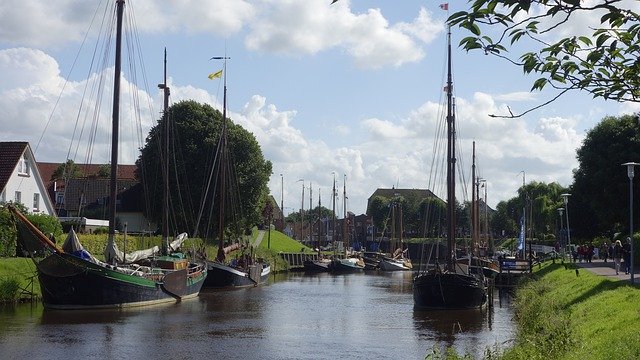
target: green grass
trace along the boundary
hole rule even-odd
[[[15,280],[21,288],[31,290],[33,285],[33,291],[39,298],[40,294],[40,288],[36,276],[36,270],[31,258],[0,258],[0,292],[4,285],[8,291],[14,287]],[[282,252],[299,252],[303,247],[306,252],[311,252],[311,249],[292,239],[280,232],[272,230],[271,234],[270,249],[268,249],[268,230],[264,235],[262,242],[256,250],[256,255],[265,259],[271,263],[273,272],[288,271],[288,265],[277,253]],[[99,258],[101,258],[107,239],[107,235],[97,235],[79,234],[79,240],[87,250]],[[147,248],[153,245],[160,245],[161,241],[160,236],[140,238],[129,236],[127,240],[127,251]],[[203,240],[188,238],[183,246],[184,249],[197,248]],[[217,246],[206,244],[207,255],[213,259],[217,253]],[[118,235],[116,241],[120,250],[124,249],[124,240],[122,235]],[[57,245],[61,247],[66,235],[57,237]],[[256,229],[253,233],[253,242],[257,238],[258,232]],[[234,256],[234,252],[228,256]]]
[[[280,232],[275,230],[271,230],[270,249],[276,252],[301,252],[301,249],[304,249],[304,252],[311,252],[314,250],[312,248],[308,247],[297,241]],[[265,231],[264,236],[259,247],[265,249],[269,246],[269,231]]]
[[[40,295],[40,288],[37,279],[35,266],[30,258],[0,258],[0,283],[9,284],[14,280],[17,281],[20,288],[25,289],[29,291],[33,291],[38,298]],[[4,297],[1,294],[0,297]]]
[[[625,281],[612,281],[589,272],[585,269],[580,269],[577,277],[573,267],[565,269],[564,265],[547,263],[535,272],[538,280],[529,282],[518,289],[515,303],[519,330],[515,346],[503,353],[502,359],[581,359],[640,359],[640,288]]]

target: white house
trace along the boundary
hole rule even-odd
[[[34,155],[28,142],[0,142],[0,203],[6,203],[11,202],[23,204],[30,212],[51,215],[55,214],[53,205],[48,195],[37,166]]]

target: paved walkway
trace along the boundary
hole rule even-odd
[[[624,269],[625,265],[623,261],[621,264],[621,268],[618,275],[616,275],[613,262],[609,260],[605,263],[603,260],[594,260],[590,263],[586,262],[575,262],[576,266],[583,268],[593,273],[598,275],[603,276],[614,281],[625,280],[630,282],[630,274],[625,274]],[[634,279],[634,283],[640,284],[640,269],[635,265]]]
[[[259,247],[262,240],[264,236],[265,232],[264,230],[259,230],[259,233],[254,243],[255,248],[256,247]]]

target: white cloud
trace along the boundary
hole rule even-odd
[[[115,1],[58,0],[54,1],[34,0],[5,0],[0,3],[0,41],[12,44],[41,47],[57,46],[70,42],[76,42],[82,40],[89,28],[93,18],[101,19],[104,12],[112,11]],[[125,7],[134,11],[137,29],[142,32],[154,33],[165,32],[207,33],[225,37],[241,31],[247,23],[253,19],[256,10],[249,0],[218,0],[200,1],[196,0],[170,1],[139,0],[126,2]],[[92,26],[92,34],[100,25],[97,19]]]
[[[60,75],[56,61],[41,51],[23,48],[0,50],[0,71],[7,76],[7,81],[2,84],[0,100],[0,128],[5,129],[0,135],[0,141],[29,141],[34,148],[37,161],[63,161],[69,156],[79,162],[86,162],[88,156],[92,156],[93,163],[109,163],[110,134],[111,128],[111,105],[113,78],[113,68],[94,74],[87,80],[76,82],[65,82]],[[120,157],[122,163],[132,163],[137,157],[137,150],[154,120],[152,110],[142,109],[141,118],[133,114],[133,96],[137,96],[142,104],[152,104],[152,100],[143,92],[123,77],[121,85],[121,110],[120,115],[122,119],[141,119],[137,124],[121,122],[121,145]],[[100,82],[106,85],[101,95],[85,93],[85,89],[96,89],[87,83]],[[17,78],[11,74],[26,74]],[[41,67],[42,71],[34,70],[34,66]],[[75,143],[71,145],[71,138],[75,136]],[[93,147],[89,155],[88,148]],[[80,107],[84,98],[84,106]]]
[[[313,54],[333,48],[342,48],[353,57],[356,65],[365,68],[378,68],[389,65],[399,66],[407,62],[416,62],[424,57],[424,52],[415,41],[431,42],[443,29],[443,22],[434,20],[426,10],[422,9],[414,22],[390,25],[378,9],[369,9],[365,14],[352,14],[348,1],[337,3],[333,6],[326,6],[326,3],[294,0],[266,0],[260,18],[250,25],[250,31],[245,40],[245,44],[250,50],[288,55]]]

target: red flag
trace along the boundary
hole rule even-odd
[[[443,10],[448,10],[448,3],[442,3],[444,4],[440,4],[439,7]]]

